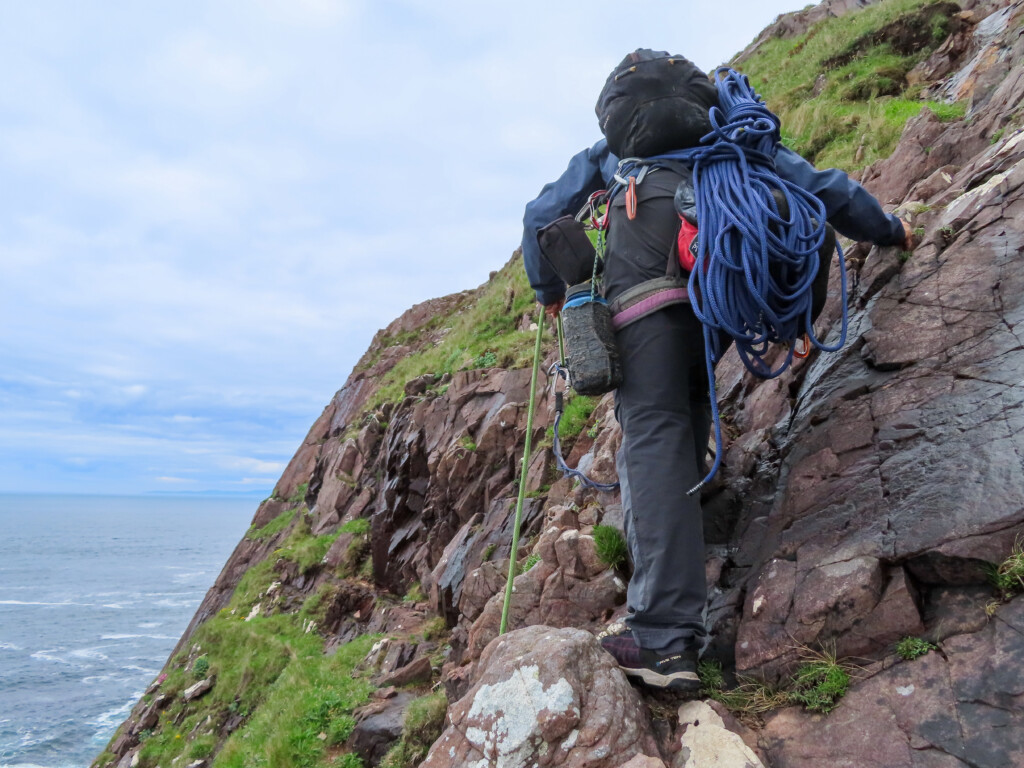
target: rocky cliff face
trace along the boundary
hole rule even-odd
[[[381,759],[389,740],[407,745],[388,765],[684,766],[705,765],[952,767],[1024,765],[1024,603],[992,587],[992,574],[1024,537],[1024,119],[1024,1],[967,1],[941,44],[905,78],[930,98],[967,101],[965,118],[943,123],[928,109],[909,121],[893,154],[860,173],[870,190],[913,222],[920,242],[914,251],[851,246],[850,341],[839,354],[812,355],[779,380],[751,378],[733,357],[717,371],[728,437],[724,469],[704,500],[713,643],[705,657],[720,664],[726,684],[706,679],[710,703],[701,711],[632,690],[588,635],[622,614],[627,573],[607,567],[594,540],[595,525],[622,527],[617,495],[585,491],[556,476],[545,438],[551,411],[550,390],[539,393],[521,548],[510,552],[516,474],[525,436],[530,370],[478,367],[410,379],[399,402],[375,403],[380,379],[403,360],[444,342],[446,327],[435,319],[464,312],[488,287],[416,306],[384,331],[318,420],[203,603],[171,661],[169,675],[215,653],[204,625],[298,615],[304,635],[320,635],[328,653],[372,632],[390,637],[362,666],[380,684],[442,682],[451,703],[444,732],[429,751],[400,726],[407,694],[357,710],[350,731],[333,741],[325,727],[317,766],[358,753],[368,766]],[[156,765],[155,733],[187,723],[212,744],[209,753],[161,765],[206,765],[257,717],[252,709],[198,711],[183,688],[154,685],[98,765]],[[822,655],[854,663],[850,691],[828,715],[792,705],[793,674]],[[586,424],[569,439],[570,463],[611,479],[619,434],[607,397],[585,409]],[[770,36],[812,34],[815,20],[869,3],[828,3],[777,24]],[[520,561],[507,637],[497,638],[508,558]],[[531,336],[520,283],[502,300],[514,334]],[[936,648],[916,661],[902,661],[895,643],[909,636]],[[818,324],[835,335],[840,310],[835,297]],[[423,629],[427,616],[441,616],[444,628]]]

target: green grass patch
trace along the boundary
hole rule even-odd
[[[426,596],[423,591],[420,582],[414,582],[403,597],[403,602],[417,603],[426,601]]]
[[[246,534],[246,538],[252,540],[261,540],[269,538],[286,529],[291,523],[297,512],[297,508],[292,508],[282,512],[265,525],[259,528],[251,527]]]
[[[355,724],[351,712],[368,699],[373,686],[365,676],[354,671],[377,638],[373,636],[363,636],[343,646],[332,656],[323,656],[321,647],[311,654],[300,648],[266,691],[266,699],[244,729],[232,734],[213,763],[213,768],[256,768],[286,765],[296,768],[315,768],[324,764],[326,748],[343,742],[350,735]]]
[[[443,617],[438,616],[427,621],[423,626],[421,634],[425,641],[431,641],[440,639],[448,636],[449,632],[447,623]]]
[[[911,637],[905,637],[896,644],[896,653],[905,660],[913,660],[925,655],[932,650],[936,650],[937,646],[921,638]]]
[[[425,758],[431,745],[442,733],[447,709],[447,700],[443,692],[437,692],[417,699],[410,703],[405,715],[402,738],[387,754],[380,763],[380,768],[412,768]]]
[[[937,0],[888,0],[847,15],[821,21],[800,37],[767,39],[741,67],[781,121],[784,143],[819,166],[853,170],[890,155],[907,121],[927,105],[943,120],[959,119],[964,113],[965,105],[924,102],[913,98],[916,91],[908,86],[904,75],[946,39],[949,18],[939,8],[928,10]],[[895,23],[902,25],[901,35],[926,25],[928,31],[917,44],[898,49],[882,31]]]
[[[540,555],[536,553],[530,553],[519,565],[518,570],[518,574],[526,573],[539,563],[542,559]]]
[[[1003,599],[1007,600],[1020,593],[1024,592],[1024,539],[1017,538],[1009,556],[993,570],[991,577],[993,584],[999,591]]]
[[[612,568],[620,568],[626,564],[628,556],[628,549],[622,533],[614,526],[596,525],[593,530],[596,552],[601,562]]]
[[[297,505],[303,503],[308,490],[309,483],[307,482],[299,485],[293,494],[289,497],[288,502]]]
[[[838,662],[833,652],[823,651],[804,662],[791,679],[791,688],[788,694],[791,701],[802,704],[807,710],[827,714],[833,710],[848,690],[851,680],[850,674],[846,667]]]
[[[741,678],[738,686],[734,688],[727,688],[720,663],[716,661],[701,661],[698,665],[698,673],[701,683],[700,697],[713,699],[721,703],[736,715],[749,717],[760,715],[787,705],[791,702],[786,692],[762,682],[747,678]]]
[[[368,403],[368,409],[374,409],[386,402],[396,402],[404,398],[404,385],[408,381],[426,373],[444,374],[466,369],[500,366],[510,368],[528,366],[532,360],[533,333],[517,330],[517,324],[524,313],[532,310],[536,302],[520,261],[516,259],[505,265],[476,295],[443,319],[438,327],[446,332],[438,343],[427,345],[401,360],[381,378],[381,386]]]
[[[716,661],[701,661],[698,665],[698,675],[701,681],[701,696],[717,700],[738,716],[757,716],[788,705],[799,704],[811,711],[829,714],[848,690],[851,680],[850,669],[830,651],[812,651],[805,649],[803,665],[781,686],[773,686],[752,678],[739,677],[737,687],[727,688],[721,665]]]
[[[358,518],[344,523],[339,529],[339,533],[346,533],[362,535],[369,535],[371,527],[370,519],[365,518]]]
[[[562,444],[571,444],[583,430],[589,420],[599,401],[598,398],[579,395],[567,395],[562,416],[559,422],[559,437]],[[545,439],[539,447],[551,447],[554,433],[553,425],[548,427]]]

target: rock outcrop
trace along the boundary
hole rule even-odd
[[[532,626],[494,639],[481,655],[473,688],[450,709],[451,725],[435,743],[422,768],[484,767],[493,765],[516,766],[616,768],[638,755],[658,756],[657,746],[635,690],[592,634],[579,630]]]

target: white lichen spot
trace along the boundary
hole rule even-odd
[[[906,697],[912,695],[915,691],[915,686],[912,684],[904,687],[900,686],[896,687],[896,692],[901,696]]]
[[[758,596],[754,601],[752,607],[752,614],[756,617],[759,613],[765,602],[764,596]]]
[[[452,747],[449,750],[449,754],[450,758],[454,758],[455,754],[455,749],[456,748]]]
[[[579,735],[579,729],[574,729],[561,744],[561,749],[565,751],[569,751],[576,745]]]
[[[509,679],[490,685],[482,685],[477,691],[468,715],[468,720],[486,726],[486,730],[475,726],[466,728],[465,737],[481,751],[492,768],[526,768],[536,750],[541,749],[542,740],[538,728],[538,713],[544,709],[553,715],[577,712],[574,690],[567,680],[561,678],[546,688],[539,679],[539,669],[535,664],[517,669]]]

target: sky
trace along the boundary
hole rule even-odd
[[[311,425],[345,380],[375,333],[416,302],[477,286],[509,259],[521,239],[522,206],[562,170],[570,156],[599,138],[593,105],[608,73],[627,52],[642,46],[684,54],[709,71],[742,49],[780,13],[804,6],[791,0],[733,0],[727,4],[652,1],[573,3],[522,1],[510,5],[463,1],[257,0],[159,3],[38,0],[0,5],[0,377],[0,492],[58,493],[245,492],[267,495]]]

